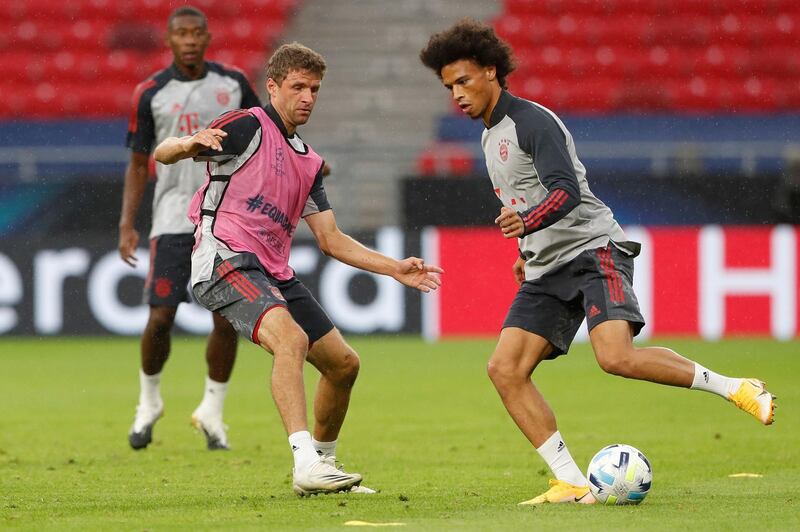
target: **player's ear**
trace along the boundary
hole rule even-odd
[[[486,72],[487,78],[490,81],[494,81],[496,78],[496,67],[492,66],[486,68]]]
[[[278,89],[278,85],[273,78],[268,78],[266,82],[266,86],[267,92],[270,96],[274,96]]]

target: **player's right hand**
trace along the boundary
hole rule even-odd
[[[224,130],[211,128],[202,130],[190,137],[186,137],[183,141],[184,147],[184,151],[193,157],[209,148],[218,151],[222,151],[221,141],[228,135]]]
[[[415,288],[425,293],[435,290],[441,285],[441,280],[438,275],[444,273],[443,269],[434,265],[425,264],[422,259],[415,257],[409,257],[397,262],[397,269],[392,275],[397,281],[412,288]]]
[[[514,278],[518,284],[522,284],[525,280],[525,268],[526,261],[519,256],[512,267]]]
[[[118,250],[123,261],[132,267],[136,267],[137,258],[135,254],[138,246],[139,238],[139,233],[133,228],[124,227],[126,228],[120,228]]]
[[[495,223],[500,227],[504,237],[508,239],[513,238],[520,238],[523,236],[525,229],[524,223],[519,213],[505,206],[503,206],[500,211],[500,215],[495,219]]]

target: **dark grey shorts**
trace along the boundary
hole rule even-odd
[[[242,253],[226,260],[216,256],[211,279],[194,285],[193,292],[198,302],[210,311],[217,311],[231,323],[239,334],[258,344],[257,332],[264,316],[272,309],[279,306],[287,308],[293,318],[309,337],[309,343],[312,344],[334,328],[333,323],[307,288],[296,277],[282,282],[266,273],[254,254]]]
[[[153,306],[176,306],[182,302],[189,301],[187,289],[191,271],[191,255],[195,237],[191,234],[164,234],[150,240],[150,265],[144,288],[143,303]]]
[[[605,247],[584,251],[573,260],[535,280],[523,282],[504,321],[503,327],[517,327],[544,337],[554,346],[554,352],[547,358],[554,358],[567,352],[585,316],[590,331],[600,323],[610,320],[625,320],[632,324],[634,335],[638,334],[645,324],[633,288],[633,258],[619,250],[616,246],[610,244]]]

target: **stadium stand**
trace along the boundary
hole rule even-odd
[[[37,234],[67,230],[63,224],[68,210],[82,201],[99,213],[96,224],[72,210],[81,221],[80,231],[109,230],[118,214],[119,180],[128,157],[124,141],[132,94],[138,82],[171,63],[171,54],[164,45],[165,22],[172,10],[187,3],[175,0],[7,0],[0,3],[0,68],[5,73],[0,82],[0,139],[0,169],[5,174],[0,186],[0,235],[5,236],[22,230]],[[231,0],[224,2],[192,0],[209,17],[212,42],[207,59],[244,68],[254,85],[259,79],[267,56],[296,8],[299,0]]]
[[[593,177],[604,171],[663,177],[683,168],[748,175],[779,171],[800,159],[800,2],[786,0],[409,0],[377,3],[373,0],[197,0],[192,2],[209,14],[213,39],[208,58],[245,68],[254,84],[275,41],[302,41],[323,53],[330,64],[321,101],[302,135],[335,167],[329,194],[334,205],[348,205],[336,214],[341,226],[349,230],[393,225],[401,221],[399,181],[407,175],[486,176],[479,141],[482,124],[464,118],[416,56],[430,35],[464,16],[493,21],[500,34],[514,45],[520,66],[510,79],[512,91],[554,108],[574,134],[580,155]],[[0,66],[6,70],[0,82],[0,165],[8,185],[85,179],[97,183],[119,180],[128,156],[123,144],[131,93],[138,82],[170,61],[162,42],[166,15],[181,2],[170,0],[7,0],[0,3]],[[0,204],[12,203],[9,189],[4,191]]]
[[[519,68],[508,80],[516,95],[542,103],[562,115],[579,115],[584,123],[602,126],[610,115],[637,115],[644,118],[633,128],[647,135],[652,116],[677,115],[666,136],[694,136],[690,116],[725,120],[734,115],[770,138],[788,131],[797,132],[800,107],[800,58],[796,52],[800,43],[800,2],[785,0],[504,0],[501,13],[493,20],[498,33],[514,47]],[[466,175],[481,171],[482,160],[473,145],[474,165],[465,164],[455,137],[467,135],[473,142],[475,128],[454,109],[441,119],[438,142],[423,151],[417,161],[421,173],[436,174],[439,168],[451,168],[456,175]],[[431,161],[431,153],[439,153],[444,162]],[[773,124],[773,118],[780,114],[795,116],[789,120],[782,116]],[[752,132],[739,131],[745,137],[757,138]],[[656,142],[664,136],[657,133],[649,137]],[[589,131],[589,139],[600,139]]]
[[[134,0],[122,2],[110,0],[68,0],[61,2],[46,0],[8,0],[0,4],[0,67],[6,74],[0,82],[0,119],[116,118],[126,116],[129,111],[130,96],[136,83],[168,64],[171,58],[163,45],[164,24],[167,17],[174,8],[185,3],[171,0]],[[263,68],[264,59],[274,41],[283,29],[296,0],[239,0],[232,2],[214,2],[210,0],[196,0],[194,4],[205,11],[212,22],[213,45],[209,54],[210,59],[239,66],[251,75]]]

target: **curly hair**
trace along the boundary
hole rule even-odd
[[[473,60],[482,67],[495,66],[497,78],[503,90],[507,88],[506,78],[516,67],[511,47],[504,41],[499,38],[492,27],[470,18],[466,18],[461,20],[447,30],[432,35],[427,44],[420,53],[420,58],[423,64],[437,73],[441,78],[441,70],[446,66],[458,60],[465,59]]]
[[[291,70],[306,70],[319,75],[320,79],[323,77],[326,70],[326,62],[320,54],[313,50],[297,42],[289,44],[284,44],[277,49],[270,58],[267,67],[267,77],[272,79],[280,86]]]

